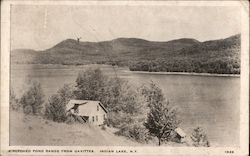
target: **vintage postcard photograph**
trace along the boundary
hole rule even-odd
[[[249,57],[249,23],[249,5],[247,1],[226,1],[222,2],[194,1],[78,1],[3,1],[1,7],[3,15],[1,21],[2,32],[1,55],[1,151],[2,155],[59,155],[63,154],[70,155],[184,155],[248,155],[248,129],[249,69],[248,65]]]

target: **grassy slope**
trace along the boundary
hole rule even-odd
[[[117,136],[113,134],[111,129],[101,130],[101,128],[88,125],[79,125],[81,124],[70,125],[62,123],[58,123],[42,119],[41,117],[35,116],[26,116],[21,113],[11,112],[10,119],[10,145],[42,145],[61,146],[59,145],[68,146],[74,146],[78,145],[85,146],[93,146],[91,145],[100,146],[109,146],[107,145],[113,146],[117,145],[124,146],[134,146],[139,144],[129,140],[123,137]]]
[[[11,146],[15,145],[16,146],[20,145],[25,146],[157,146],[158,142],[157,139],[151,141],[147,144],[141,144],[134,141],[128,139],[122,136],[118,136],[114,134],[117,129],[107,127],[106,130],[102,130],[101,127],[93,126],[92,125],[74,124],[57,123],[52,121],[46,120],[39,116],[24,115],[23,113],[15,112],[10,110],[10,144]],[[175,147],[184,146],[188,146],[190,145],[171,142],[163,143],[162,142],[162,146],[168,146]]]

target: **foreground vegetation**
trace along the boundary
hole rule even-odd
[[[142,86],[136,90],[132,89],[128,83],[128,82],[118,78],[105,76],[100,69],[95,69],[89,68],[79,73],[75,84],[71,85],[64,85],[64,87],[60,89],[45,102],[41,85],[38,83],[33,83],[20,99],[16,98],[13,90],[11,90],[10,101],[10,107],[14,110],[23,112],[27,114],[38,116],[43,116],[43,118],[56,122],[67,123],[72,123],[71,119],[66,114],[66,105],[70,99],[93,100],[101,101],[108,111],[108,117],[105,124],[109,127],[117,128],[116,134],[129,138],[141,143],[147,143],[157,138],[159,146],[163,142],[167,142],[172,141],[174,135],[174,130],[179,126],[180,122],[178,115],[177,109],[170,104],[165,98],[160,88],[156,84],[152,82],[146,86]],[[207,139],[204,133],[198,129],[194,135],[193,139],[194,145],[200,146],[209,146]],[[74,118],[73,122],[77,122],[77,118]]]

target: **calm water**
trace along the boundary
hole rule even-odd
[[[182,121],[181,128],[189,135],[194,127],[201,126],[206,131],[212,146],[239,146],[239,131],[240,81],[240,77],[219,77],[199,76],[177,75],[150,74],[134,73],[130,72],[126,69],[119,69],[116,74],[120,77],[129,81],[134,86],[138,86],[151,81],[151,80],[158,84],[162,89],[167,98],[170,100],[170,103],[178,107]],[[40,65],[14,65],[11,70],[11,86],[19,97],[23,92],[30,80],[35,80],[41,83],[47,97],[54,93],[66,83],[74,83],[79,71],[86,67],[80,66],[58,66],[52,65],[48,66]],[[110,66],[101,66],[104,73],[111,76],[115,76],[114,71]]]

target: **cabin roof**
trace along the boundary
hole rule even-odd
[[[73,108],[73,109],[81,105],[86,105],[84,104],[91,103],[89,104],[94,103],[95,103],[99,104],[106,113],[107,113],[107,111],[105,107],[104,107],[100,101],[86,100],[77,100],[71,99],[73,100],[70,100],[66,106],[66,109],[67,111]]]
[[[178,128],[175,129],[175,132],[182,137],[185,137],[186,135],[186,134],[182,129],[178,127]]]

